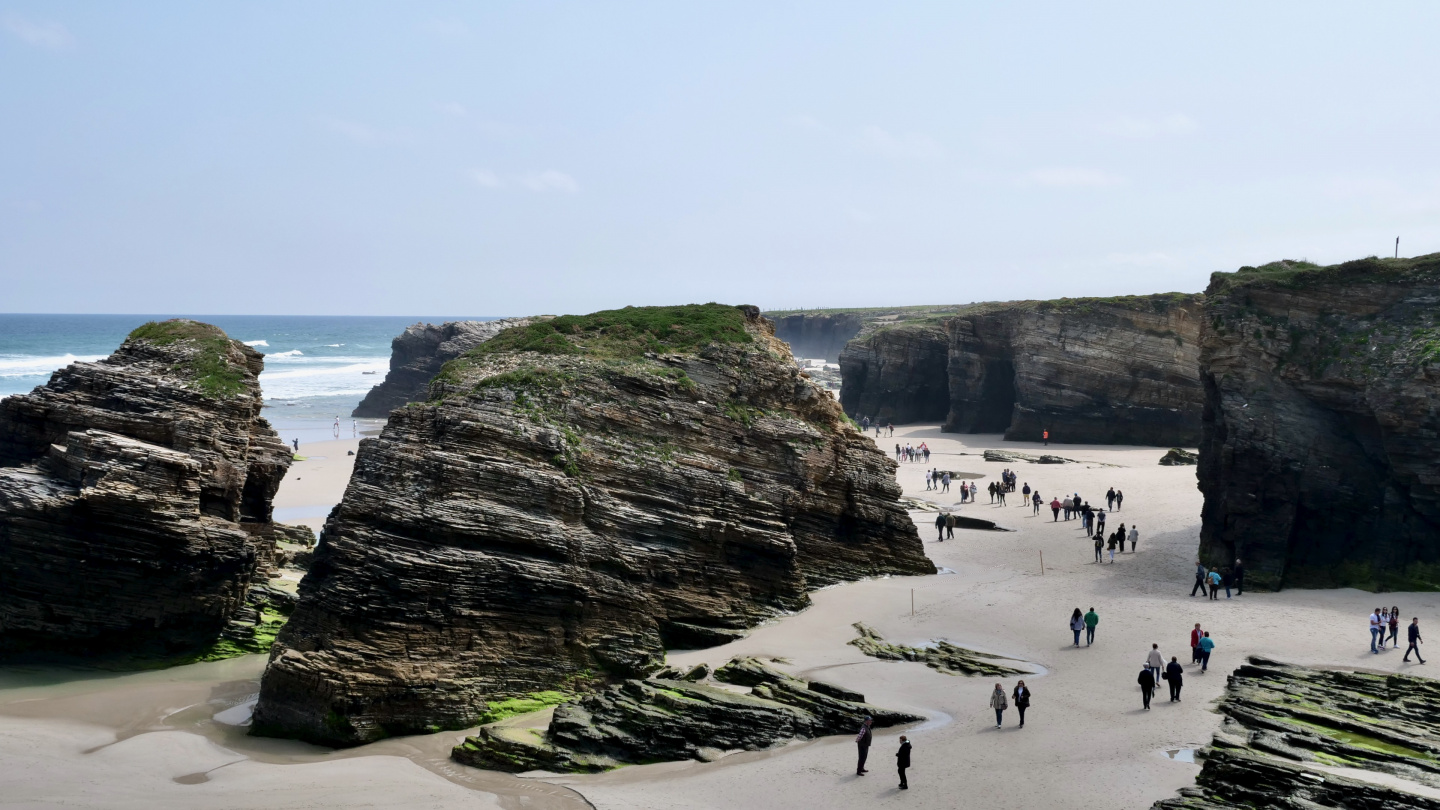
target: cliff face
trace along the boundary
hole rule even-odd
[[[526,325],[531,321],[527,318],[511,318],[492,321],[455,321],[437,325],[425,323],[414,324],[392,340],[392,354],[389,371],[383,381],[372,388],[351,414],[356,417],[384,418],[394,409],[409,403],[424,400],[430,382],[446,363],[487,340],[507,328]]]
[[[96,363],[76,363],[55,373],[47,385],[0,401],[0,653],[42,651],[170,655],[215,641],[231,617],[243,610],[249,584],[275,560],[271,500],[292,459],[288,449],[260,415],[262,356],[214,327],[190,321],[169,321],[138,328],[112,356]]]
[[[1213,276],[1207,299],[1201,365],[1206,395],[1199,472],[1204,499],[1201,557],[1217,566],[1243,558],[1247,584],[1259,588],[1349,585],[1403,589],[1440,587],[1440,477],[1435,470],[1440,451],[1440,334],[1436,321],[1440,292],[1440,253],[1408,260],[1369,259],[1328,267],[1284,262]]]
[[[329,520],[295,612],[272,652],[254,719],[256,732],[346,746],[392,734],[471,726],[492,702],[648,673],[660,666],[665,646],[702,647],[732,639],[764,618],[805,605],[808,589],[865,575],[933,573],[899,497],[891,462],[845,423],[835,401],[805,378],[753,308],[706,307],[636,308],[557,319],[508,331],[447,366],[432,386],[428,402],[394,411],[380,438],[363,441],[349,490]]]
[[[865,322],[864,313],[851,311],[830,313],[822,311],[813,313],[792,313],[774,317],[775,337],[789,344],[794,356],[804,358],[823,358],[828,362],[836,362],[846,344],[860,332]]]
[[[973,305],[952,316],[874,329],[851,342],[841,356],[842,401],[848,412],[893,421],[944,420],[946,431],[970,433],[1004,432],[1006,439],[1038,440],[1049,429],[1052,441],[1064,443],[1114,443],[1194,446],[1198,441],[1202,391],[1198,377],[1199,295],[1168,294],[1151,296]]]

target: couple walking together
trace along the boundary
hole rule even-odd
[[[872,730],[873,718],[867,715],[863,720],[861,727],[856,737],[858,755],[857,768],[857,775],[863,775],[869,772],[865,767],[869,750],[873,740]],[[897,768],[900,782],[897,788],[903,790],[908,789],[908,782],[906,772],[911,763],[910,754],[912,746],[904,734],[899,737],[900,747],[896,754],[897,762]]]

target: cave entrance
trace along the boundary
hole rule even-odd
[[[1007,359],[987,360],[973,433],[1004,433],[1009,427],[1012,420],[1016,397],[1014,363]]]

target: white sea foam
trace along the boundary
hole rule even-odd
[[[278,352],[267,355],[267,357],[272,358],[295,357],[302,356],[303,352],[297,349],[284,352]]]
[[[252,347],[268,347],[269,345],[266,340],[255,340],[253,341],[243,341],[244,345]]]
[[[271,399],[299,399],[307,397],[344,395],[363,396],[381,379],[380,375],[388,369],[389,357],[305,358],[312,362],[284,364],[282,368],[274,370],[268,367],[259,377],[264,396]],[[366,376],[367,371],[377,373]]]
[[[0,378],[34,376],[48,374],[75,362],[92,362],[103,359],[106,355],[79,356],[67,353],[63,355],[49,356],[17,355],[0,355]]]
[[[327,347],[336,348],[344,346],[346,344],[340,343],[336,343],[338,344],[326,344]]]

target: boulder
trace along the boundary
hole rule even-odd
[[[1199,458],[1198,454],[1179,448],[1170,448],[1160,460],[1159,464],[1163,466],[1181,466],[1194,465],[1198,464]]]

